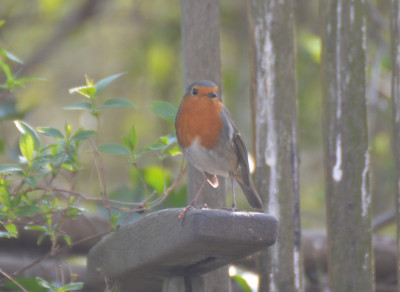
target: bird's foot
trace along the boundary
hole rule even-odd
[[[241,211],[235,207],[237,206],[233,206],[230,208],[222,208],[222,210],[224,210],[234,212]]]
[[[179,214],[178,218],[181,219],[185,216],[186,212],[192,209],[197,209],[197,207],[193,204],[189,204],[188,206],[184,208],[182,212]],[[209,209],[208,205],[205,203],[201,205],[200,209]]]
[[[189,205],[185,207],[181,213],[179,214],[178,218],[181,219],[185,216],[186,212],[191,209],[195,207],[191,204],[189,204]]]

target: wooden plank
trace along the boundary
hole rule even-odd
[[[298,166],[299,162],[297,147],[297,113],[296,72],[295,65],[296,61],[294,29],[294,0],[248,0],[251,58],[251,83],[253,114],[254,142],[256,160],[255,183],[257,189],[265,202],[265,212],[278,218],[282,231],[279,235],[276,246],[261,253],[259,264],[260,276],[260,291],[302,291],[302,279],[300,249],[300,228]]]
[[[198,209],[190,210],[183,219],[177,218],[182,209],[168,209],[147,215],[141,219],[119,229],[106,237],[91,250],[88,256],[87,273],[87,282],[92,286],[102,285],[105,277],[110,280],[120,281],[124,289],[131,287],[143,287],[143,291],[147,290],[147,285],[151,285],[168,277],[181,276],[195,276],[203,274],[272,245],[276,240],[278,229],[278,222],[275,217],[260,213],[246,212],[233,212],[222,210]]]
[[[396,166],[395,189],[396,189],[395,200],[397,224],[397,242],[400,243],[400,5],[399,0],[392,0],[392,19],[391,26],[392,48],[391,55],[392,53],[392,97],[393,119],[393,146]],[[397,282],[400,283],[400,246],[398,243],[397,256]],[[399,283],[397,291],[400,291],[400,285]]]
[[[184,91],[192,83],[199,80],[210,80],[219,86],[219,98],[222,99],[220,46],[219,25],[220,14],[219,1],[211,0],[204,0],[200,1],[194,0],[181,0],[181,19],[182,41],[183,67],[183,81]],[[211,208],[222,208],[226,207],[225,189],[225,181],[222,177],[220,180],[220,186],[216,189],[212,188],[209,184],[206,185],[198,201],[199,204],[205,203]],[[188,168],[188,202],[192,200],[204,180],[204,175],[194,168],[190,166]]]
[[[374,291],[373,255],[372,246],[369,179],[369,160],[366,101],[366,30],[365,1],[361,0],[350,1],[334,0],[321,0],[322,36],[322,67],[324,99],[323,118],[326,189],[326,199],[328,238],[328,257],[330,280],[330,291]]]
[[[182,42],[183,72],[183,83],[184,91],[192,83],[196,81],[205,79],[213,82],[219,86],[219,97],[221,100],[222,94],[221,69],[220,42],[220,35],[219,31],[220,23],[220,7],[219,0],[181,0],[181,20]],[[211,208],[226,208],[225,179],[219,177],[219,186],[216,190],[208,184],[204,187],[201,195],[198,200],[199,205],[205,203]],[[227,266],[225,269],[221,268],[206,276],[207,278],[208,291],[230,292],[230,280]],[[204,180],[204,175],[193,167],[189,165],[187,170],[188,180],[187,184],[188,194],[188,202],[191,202]]]

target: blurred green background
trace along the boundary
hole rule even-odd
[[[1,0],[0,19],[6,22],[0,30],[0,48],[5,49],[24,61],[23,65],[10,62],[13,72],[25,77],[41,77],[46,80],[32,82],[12,93],[0,89],[0,163],[12,163],[17,154],[19,134],[12,121],[17,116],[33,126],[49,126],[61,129],[69,122],[76,128],[96,129],[96,122],[90,115],[77,111],[67,111],[60,108],[80,100],[78,96],[69,94],[67,89],[85,84],[85,74],[96,81],[116,73],[127,72],[106,89],[99,98],[103,101],[112,97],[123,97],[129,99],[137,108],[133,110],[124,109],[106,110],[101,115],[98,143],[119,142],[135,124],[139,139],[139,147],[155,141],[159,136],[173,132],[173,126],[152,113],[150,109],[151,101],[164,100],[178,106],[183,92],[182,75],[180,20],[180,0],[146,0],[84,1],[62,0]],[[297,70],[298,74],[299,146],[301,158],[301,211],[303,228],[319,228],[324,226],[325,216],[321,120],[322,113],[322,102],[320,72],[320,47],[318,9],[318,0],[296,0]],[[374,216],[393,210],[394,196],[394,164],[391,150],[390,51],[389,35],[390,21],[390,1],[367,1],[368,13],[368,87],[369,135],[372,159],[371,189],[373,197],[373,210]],[[249,78],[249,52],[246,5],[246,1],[221,0],[221,47],[224,102],[232,114],[251,151],[252,142]],[[141,199],[143,190],[136,172],[124,157],[103,154],[108,188],[114,198],[137,201]],[[148,154],[139,161],[139,166],[144,176],[153,177],[154,188],[161,188],[162,172],[161,164],[154,155]],[[84,172],[80,174],[77,189],[95,195],[99,188],[97,180],[90,178],[92,156],[87,152]],[[160,208],[185,206],[185,184],[181,184]],[[177,175],[181,157],[167,159],[162,163],[168,183]],[[239,208],[248,208],[243,196],[239,195]],[[0,83],[4,82],[5,76],[0,74]]]

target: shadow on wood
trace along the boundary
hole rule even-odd
[[[167,278],[178,276],[194,276],[203,274],[236,260],[254,253],[275,243],[278,231],[278,222],[276,218],[262,213],[244,212],[233,212],[222,210],[196,209],[188,211],[183,219],[177,218],[182,209],[169,209],[152,213],[139,220],[121,228],[108,236],[92,248],[88,256],[87,273],[87,279],[90,286],[104,286],[105,280],[112,281],[118,281],[124,289],[131,287],[140,287],[140,291],[144,291]]]

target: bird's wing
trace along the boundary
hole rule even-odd
[[[249,170],[248,155],[246,147],[242,138],[233,120],[232,116],[228,110],[224,107],[223,108],[223,113],[225,117],[232,126],[233,127],[232,140],[238,157],[239,163],[241,169],[243,180],[243,181],[246,185],[250,185]]]

